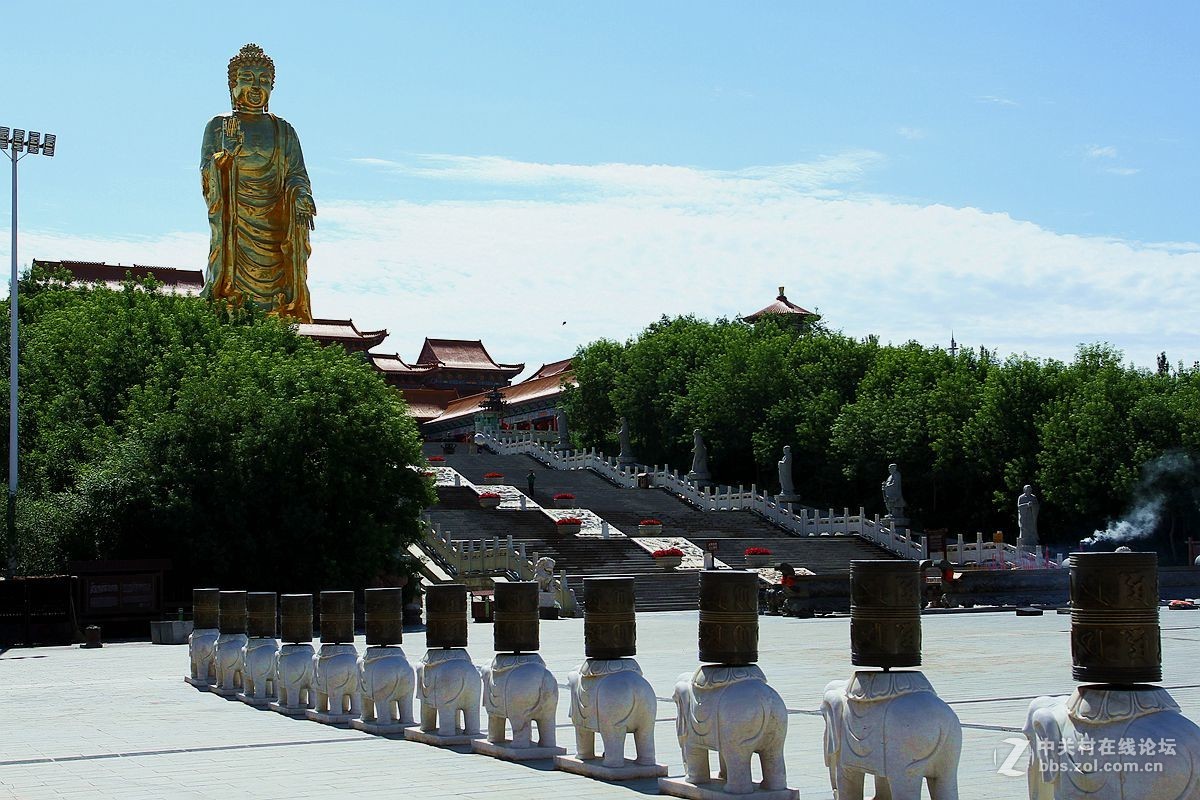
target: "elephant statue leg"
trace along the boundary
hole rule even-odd
[[[446,717],[449,715],[442,713],[440,725],[438,709],[431,704],[426,703],[422,703],[421,710],[421,719],[420,726],[423,731],[437,730],[438,734],[444,736],[449,735],[452,730],[452,724],[447,724]]]
[[[532,730],[533,720],[525,719],[512,718],[512,745],[516,747],[530,747],[532,744]]]
[[[931,800],[958,800],[957,770],[951,770],[946,773],[938,775],[925,775]]]
[[[859,770],[839,767],[837,773],[835,795],[839,800],[863,800],[864,796],[865,773]],[[876,784],[877,795],[883,788],[877,779]]]
[[[576,745],[577,757],[582,760],[589,760],[596,758],[595,749],[596,731],[580,727],[576,727]],[[607,755],[609,747],[605,743],[605,755]]]
[[[539,747],[552,748],[556,747],[555,709],[551,708],[548,713],[541,715],[535,721],[537,726]]]
[[[624,748],[626,732],[625,728],[611,727],[600,732],[604,749],[602,765],[609,767],[620,767],[624,765]]]
[[[502,742],[505,738],[506,718],[499,715],[489,714],[488,725],[488,740],[494,742]]]
[[[733,754],[725,759],[725,791],[732,794],[747,794],[754,791],[749,753],[743,754]]]
[[[641,765],[652,765],[656,763],[653,725],[652,720],[650,725],[643,725],[634,732],[634,739],[636,756],[636,762]]]
[[[685,763],[686,777],[689,782],[695,784],[702,784],[711,781],[709,751],[703,747],[693,746],[684,746],[683,751],[683,758]]]
[[[463,718],[463,728],[467,735],[473,735],[477,734],[480,728],[480,710],[477,696],[474,704],[462,708],[461,711]],[[452,733],[453,727],[457,722],[459,711],[456,709],[451,711],[450,716]]]
[[[759,755],[763,778],[761,788],[765,790],[786,789],[786,772],[782,745],[777,745],[760,752]]]

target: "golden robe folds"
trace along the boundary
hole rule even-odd
[[[297,197],[311,198],[311,188],[297,134],[290,124],[273,114],[263,113],[255,121],[257,147],[230,152],[225,149],[229,115],[216,116],[206,127],[202,146],[201,173],[211,230],[210,247],[204,291],[204,297],[256,304],[269,312],[305,323],[312,319],[307,282],[307,261],[311,251],[308,222],[297,218]]]

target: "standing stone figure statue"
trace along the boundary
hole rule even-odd
[[[620,420],[619,440],[620,450],[617,461],[619,465],[631,465],[636,463],[636,457],[633,453],[630,441],[630,437],[629,426],[626,417],[622,416]]]
[[[555,414],[558,437],[558,441],[555,449],[562,451],[571,449],[569,439],[567,413],[562,409],[558,409]]]
[[[1025,547],[1037,547],[1039,543],[1037,528],[1037,519],[1040,507],[1040,503],[1038,499],[1032,492],[1030,485],[1025,485],[1022,493],[1017,500],[1017,511],[1019,530],[1018,545]]]
[[[251,304],[278,316],[302,322],[312,322],[306,265],[311,251],[309,237],[316,211],[299,141],[293,126],[268,111],[275,75],[274,63],[257,44],[246,44],[228,63],[228,82],[233,109],[231,114],[215,116],[206,126],[203,137],[200,170],[210,225],[210,247],[203,296],[209,299]]]
[[[698,483],[706,483],[711,481],[711,476],[708,469],[707,458],[707,450],[700,429],[696,428],[694,432],[693,460],[690,472],[687,477],[691,480]]]
[[[897,464],[893,463],[888,465],[889,475],[882,485],[883,498],[887,511],[887,517],[895,522],[908,521],[905,513],[906,503],[902,494],[901,475]]]
[[[778,473],[780,485],[780,493],[778,497],[779,502],[786,503],[793,503],[798,501],[794,485],[792,469],[793,458],[790,446],[784,445],[783,450],[783,457],[778,463]]]

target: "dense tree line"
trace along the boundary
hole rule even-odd
[[[169,557],[181,582],[299,591],[326,588],[355,588],[405,567],[398,559],[403,546],[418,537],[418,510],[434,501],[430,482],[409,466],[423,464],[418,434],[401,398],[359,357],[303,339],[279,320],[243,310],[213,309],[198,299],[158,293],[152,286],[128,284],[121,290],[72,287],[38,270],[22,280],[20,299],[20,450],[17,565],[26,574],[62,571],[68,559]],[[7,376],[7,318],[5,314],[4,372]]]
[[[1067,546],[1128,516],[1170,557],[1181,561],[1187,536],[1200,536],[1200,369],[1166,369],[1164,356],[1156,373],[1127,366],[1121,353],[1104,344],[1082,346],[1071,363],[1020,356],[1000,360],[985,349],[952,352],[918,344],[882,345],[873,337],[859,341],[816,325],[801,329],[771,317],[752,326],[739,321],[705,321],[690,317],[664,318],[625,344],[603,339],[580,349],[574,362],[578,388],[568,388],[565,401],[577,445],[615,452],[619,417],[626,416],[639,460],[685,469],[691,462],[692,429],[703,431],[715,479],[779,490],[776,468],[784,444],[792,447],[796,488],[808,505],[884,512],[879,486],[891,461],[900,464],[910,512],[918,526],[962,532],[1004,530],[1015,537],[1015,498],[1028,482],[1043,501],[1039,527],[1044,541]]]

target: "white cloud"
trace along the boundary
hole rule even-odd
[[[364,328],[387,327],[392,333],[382,349],[413,359],[424,336],[482,338],[498,361],[527,361],[531,367],[571,354],[577,346],[600,337],[625,339],[662,314],[694,313],[709,318],[749,313],[769,303],[782,283],[793,302],[820,309],[829,324],[854,336],[877,333],[885,340],[948,344],[951,328],[962,344],[1069,359],[1079,342],[1109,340],[1144,367],[1164,348],[1172,361],[1200,359],[1191,298],[1200,294],[1200,247],[1192,243],[1143,243],[1056,233],[1001,213],[935,205],[924,206],[838,191],[882,157],[863,153],[837,155],[808,164],[759,167],[722,172],[667,165],[543,165],[493,158],[443,156],[420,159],[416,167],[429,179],[480,182],[498,189],[485,200],[431,202],[324,200],[315,236],[309,282],[318,316],[351,317]],[[203,268],[208,238],[201,218],[193,231],[148,238],[86,238],[23,230],[22,258],[71,258]],[[579,195],[547,197],[546,188],[578,187]],[[371,162],[412,174],[413,165]]]
[[[913,140],[920,140],[926,138],[927,132],[921,128],[906,126],[902,126],[897,129],[897,134],[906,139]]]
[[[1104,169],[1107,173],[1120,176],[1131,176],[1139,173],[1140,169],[1136,168],[1122,167],[1111,167]]]
[[[976,97],[976,101],[1010,107],[1015,107],[1019,106],[1019,103],[1006,97],[995,95],[984,95]]]
[[[1093,159],[1115,159],[1118,155],[1117,147],[1110,145],[1102,146],[1098,145],[1088,145],[1085,150],[1086,156]]]

